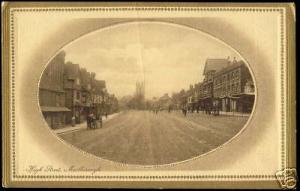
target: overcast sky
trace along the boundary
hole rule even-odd
[[[220,58],[235,57],[239,60],[239,56],[224,44],[205,34],[188,28],[177,25],[154,22],[140,22],[138,23],[130,23],[118,25],[93,32],[84,36],[65,47],[66,55],[66,61],[70,61],[84,67],[91,72],[95,72],[97,79],[106,81],[108,91],[114,94],[118,97],[134,94],[136,81],[141,81],[145,80],[146,88],[146,97],[151,98],[154,96],[160,97],[165,93],[179,92],[182,88],[187,89],[190,84],[194,84],[202,80],[202,74],[206,58]]]

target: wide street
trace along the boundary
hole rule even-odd
[[[156,114],[150,111],[133,111],[124,111],[118,115],[104,123],[103,128],[99,129],[91,130],[84,129],[74,132],[67,133],[59,135],[62,139],[87,152],[103,158],[118,162],[134,164],[148,165],[165,164],[185,160],[197,156],[213,149],[224,143],[239,132],[248,119],[248,117],[225,116],[213,116],[200,113],[189,114],[185,118],[181,112],[174,112],[169,113],[165,111],[160,112]]]

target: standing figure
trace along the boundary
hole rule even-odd
[[[187,108],[185,106],[184,108],[183,106],[182,111],[184,115],[185,117],[187,113]]]
[[[171,110],[171,106],[168,107],[168,111],[170,114]]]
[[[74,127],[76,123],[75,118],[75,116],[72,116],[71,120],[71,124],[73,128]]]
[[[88,130],[91,126],[91,123],[90,114],[89,115],[88,114],[86,118],[87,122],[87,128]]]
[[[90,117],[91,123],[90,121],[91,125],[91,128],[94,129],[96,128],[96,119],[93,113],[92,112]]]
[[[103,124],[102,117],[101,113],[100,112],[99,117],[100,128],[102,128],[102,122]]]

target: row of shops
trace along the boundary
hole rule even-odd
[[[188,110],[192,112],[197,111],[197,112],[202,111],[206,112],[207,113],[214,113],[218,114],[220,111],[227,112],[251,113],[253,107],[254,101],[254,94],[240,94],[240,95],[229,97],[228,97],[212,98],[214,97],[201,99],[188,104]]]
[[[248,68],[243,61],[229,61],[229,59],[207,59],[205,65],[203,74],[205,79],[201,82],[190,86],[189,90],[176,94],[181,96],[184,98],[177,102],[177,107],[186,107],[188,111],[192,112],[197,111],[197,112],[202,111],[209,114],[219,114],[220,111],[225,112],[232,112],[251,113],[255,99],[255,89],[252,77]]]
[[[65,52],[60,52],[57,56],[53,58],[47,66],[41,78],[39,86],[39,101],[41,110],[46,121],[51,128],[60,128],[72,123],[73,120],[76,124],[84,122],[88,114],[93,113],[98,120],[101,115],[109,114],[117,111],[118,107],[118,102],[114,95],[108,93],[106,89],[106,84],[104,80],[96,80],[96,74],[88,72],[85,68],[80,68],[78,64],[74,64],[70,62],[65,63]]]

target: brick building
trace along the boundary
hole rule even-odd
[[[74,64],[70,62],[67,62],[64,67],[64,85],[65,93],[66,107],[70,109],[72,112],[68,114],[66,119],[67,123],[71,123],[71,120],[74,115],[76,123],[81,123],[84,119],[83,109],[83,105],[81,102],[81,96],[82,98],[81,90],[81,86],[80,69],[79,64]]]
[[[204,77],[204,79],[202,83],[199,91],[201,92],[199,96],[199,102],[198,100],[201,109],[209,112],[212,110],[213,106],[213,102],[214,98],[213,93],[214,88],[213,85],[214,77],[215,73],[224,68],[228,67],[230,64],[230,63],[229,59],[207,59],[205,65],[203,73]]]
[[[63,83],[64,85],[64,69],[65,53],[61,52],[53,58],[44,71],[39,84],[39,103],[44,117],[46,121],[51,128],[58,128],[64,126],[66,122],[66,115],[71,111],[65,107],[65,93]]]
[[[93,79],[92,82],[92,95],[91,95],[93,107],[92,108],[93,111],[92,112],[96,115],[96,119],[100,119],[99,118],[100,115],[104,115],[105,111],[106,104],[105,101],[107,96],[106,89],[106,84],[104,80],[99,80]]]
[[[195,111],[199,112],[201,108],[200,105],[200,98],[202,94],[203,90],[203,84],[202,82],[198,82],[200,83],[196,83],[194,86],[194,90],[193,91],[191,100],[192,104],[191,103],[192,107],[192,111],[197,110]]]
[[[118,110],[118,101],[116,97],[108,93],[106,89],[106,84],[104,80],[96,80],[96,74],[88,72],[85,68],[80,68],[79,64],[74,64],[70,62],[65,63],[65,53],[63,50],[55,57],[50,62],[43,73],[39,86],[39,100],[42,112],[47,122],[51,128],[57,128],[62,127],[67,124],[71,124],[73,116],[75,118],[75,122],[80,123],[85,121],[88,114],[91,112],[95,114],[98,120],[101,113],[102,116],[106,113],[114,112]]]
[[[193,111],[195,106],[195,98],[194,96],[195,90],[193,85],[190,85],[190,88],[186,91],[187,103],[187,110],[189,111]]]
[[[65,67],[64,86],[66,94],[66,106],[72,111],[67,117],[67,123],[70,123],[74,115],[76,123],[80,123],[86,120],[87,115],[91,112],[95,114],[97,119],[99,119],[99,115],[104,113],[104,109],[106,105],[105,101],[107,96],[105,81],[103,80],[95,80],[96,74],[88,72],[85,68],[80,68],[78,64],[74,64],[70,62],[66,62]]]
[[[80,71],[81,89],[81,103],[82,107],[81,116],[82,120],[85,120],[88,115],[92,110],[92,106],[93,108],[91,97],[92,97],[91,90],[91,73],[86,70],[85,68],[81,68]]]
[[[227,112],[251,112],[253,106],[254,100],[254,86],[252,78],[248,68],[243,61],[239,61],[233,60],[231,65],[215,73],[213,83],[213,90],[214,104],[219,110]]]
[[[249,70],[245,63],[242,61],[235,61],[237,60],[230,61],[228,57],[227,59],[207,59],[205,65],[203,74],[205,79],[203,81],[190,86],[190,87],[184,94],[176,93],[174,95],[175,101],[183,98],[187,101],[182,104],[186,106],[188,110],[193,112],[196,110],[197,112],[202,110],[209,114],[213,113],[218,115],[219,111],[230,112],[240,112],[247,113],[251,112],[253,107],[255,96],[255,89],[253,80]]]

